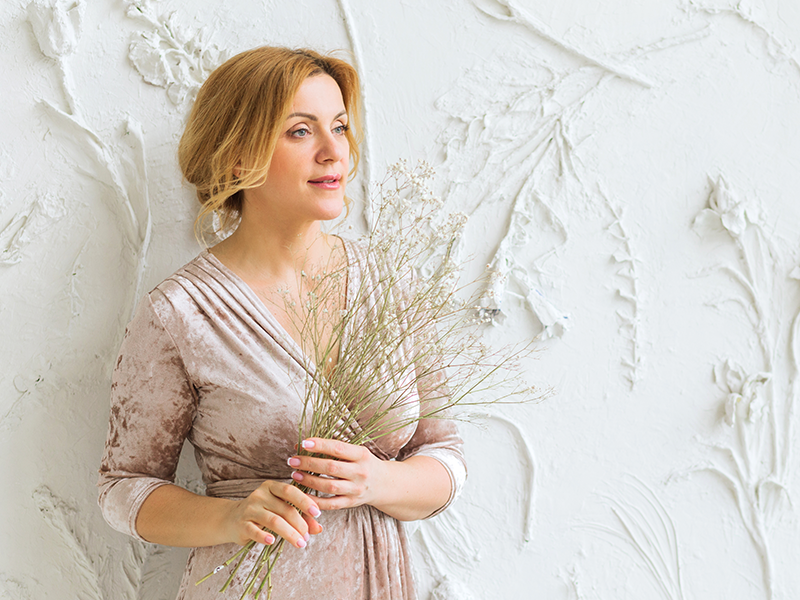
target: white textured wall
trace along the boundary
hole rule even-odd
[[[800,201],[800,5],[793,0],[471,0],[300,0],[160,0],[57,0],[54,14],[26,0],[3,0],[0,10],[3,105],[0,118],[0,598],[171,599],[185,553],[131,542],[105,526],[95,505],[95,473],[105,438],[110,370],[135,299],[198,252],[191,233],[195,202],[177,174],[175,150],[192,92],[221,57],[262,43],[352,49],[363,77],[369,131],[361,182],[398,158],[427,158],[437,166],[439,187],[452,207],[470,214],[465,252],[508,273],[507,284],[495,290],[506,320],[486,334],[496,340],[547,336],[533,376],[558,392],[543,404],[490,412],[482,429],[465,429],[471,472],[468,488],[455,510],[420,526],[414,534],[424,598],[457,599],[529,598],[590,600],[795,598],[800,595],[798,497],[797,377],[800,354]],[[346,227],[362,228],[357,210]]]

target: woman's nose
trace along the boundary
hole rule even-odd
[[[319,162],[337,162],[343,159],[347,154],[349,150],[349,142],[345,136],[337,136],[332,133],[328,133],[323,139],[317,155]]]

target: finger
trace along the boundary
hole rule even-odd
[[[303,449],[316,454],[324,454],[342,460],[355,462],[361,459],[368,450],[362,446],[355,445],[335,440],[320,438],[309,438],[301,442]]]
[[[299,509],[301,512],[314,518],[318,517],[322,513],[314,499],[300,490],[295,486],[289,484],[278,482],[271,482],[270,492],[275,496]]]
[[[320,492],[337,496],[356,496],[357,486],[353,483],[345,479],[332,479],[295,471],[292,474],[292,478],[296,481],[301,482],[305,486]],[[319,497],[317,501],[318,505],[321,499]]]
[[[306,530],[307,528],[304,520],[300,518],[303,523],[302,527],[303,532],[299,531],[295,526],[291,524],[281,515],[275,512],[265,509],[255,525],[261,528],[265,528],[276,535],[282,537],[290,543],[298,548],[305,548],[310,537]],[[299,515],[295,510],[295,515]]]
[[[323,511],[336,510],[353,507],[355,503],[352,498],[347,496],[335,496],[327,498],[320,498],[319,503]]]
[[[322,532],[323,526],[315,519],[307,515],[303,514],[303,518],[305,519],[308,526],[308,530],[311,535],[316,535]]]
[[[295,487],[282,482],[270,481],[265,483],[264,489],[259,489],[255,496],[256,504],[252,507],[255,512],[250,514],[250,519],[260,526],[267,529],[284,538],[292,544],[300,548],[304,548],[310,537],[307,521],[300,514],[294,504],[302,504],[308,510],[319,513],[319,508],[311,501],[309,497]]]
[[[264,530],[255,523],[251,521],[245,527],[245,534],[247,538],[260,544],[271,545],[275,543],[276,539],[273,533]]]
[[[329,476],[334,478],[351,480],[357,477],[359,470],[356,463],[330,459],[306,456],[297,456],[289,459],[287,462],[289,466],[299,471]]]

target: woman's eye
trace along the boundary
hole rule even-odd
[[[306,128],[301,128],[299,129],[294,130],[289,134],[293,137],[297,137],[300,138],[305,137],[311,132]]]
[[[348,129],[348,125],[341,125],[334,128],[333,131],[334,134],[341,135],[345,133]]]

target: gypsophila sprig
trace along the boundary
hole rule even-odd
[[[284,308],[301,334],[303,349],[309,362],[296,444],[303,455],[301,441],[313,437],[335,439],[358,445],[373,445],[383,437],[405,430],[409,438],[421,420],[438,418],[469,419],[465,408],[499,403],[535,401],[544,395],[521,378],[520,360],[533,352],[530,346],[492,349],[482,341],[481,329],[495,317],[479,306],[477,297],[469,297],[460,280],[463,265],[456,260],[454,251],[468,220],[463,213],[442,214],[443,203],[429,186],[435,171],[424,161],[411,168],[406,160],[392,165],[370,201],[373,222],[365,240],[346,245],[346,256],[335,252],[327,265],[307,265],[298,278],[304,301],[297,303],[284,294]],[[262,548],[245,583],[241,599],[251,594],[257,599],[265,588],[270,598],[272,572],[285,542],[279,538],[276,544]],[[251,542],[214,572],[236,563],[221,591],[226,591],[255,542]],[[293,481],[306,494],[310,490]]]

